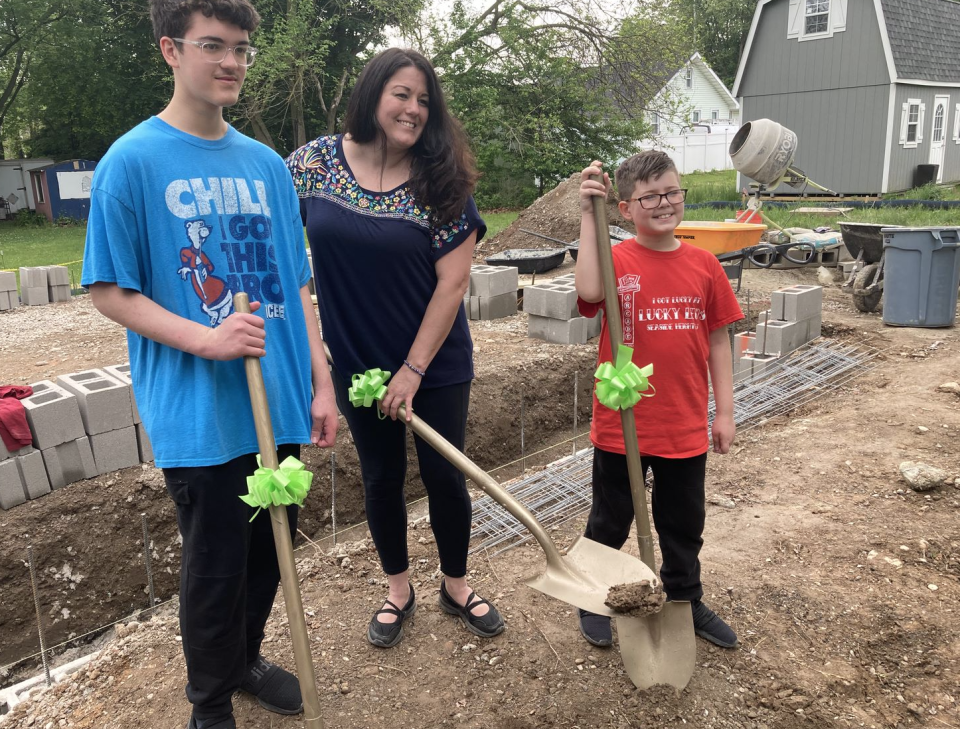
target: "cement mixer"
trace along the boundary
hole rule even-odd
[[[796,188],[810,186],[832,195],[836,193],[811,180],[804,172],[793,165],[798,146],[798,137],[793,131],[770,119],[760,119],[745,123],[738,131],[731,142],[729,152],[734,168],[758,183],[736,222],[748,221],[755,212],[769,225],[780,231],[782,235],[791,238],[781,227],[772,221],[761,211],[762,204],[760,193],[784,183]]]

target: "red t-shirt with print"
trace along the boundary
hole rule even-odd
[[[645,248],[632,238],[612,248],[620,302],[624,344],[634,348],[633,360],[640,368],[652,363],[655,368],[649,382],[656,388],[655,396],[643,399],[634,407],[640,452],[645,455],[684,458],[702,454],[708,449],[708,365],[710,332],[744,317],[726,275],[714,254],[681,242],[678,249],[668,252],[655,251]],[[600,405],[594,393],[591,441],[602,450],[624,454],[625,449],[619,412]],[[600,337],[598,364],[611,360],[609,330],[605,318]],[[604,307],[604,301],[593,303],[578,299],[578,306],[582,316],[591,317]]]

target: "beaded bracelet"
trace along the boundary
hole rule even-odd
[[[421,377],[421,378],[425,376],[426,372],[418,368],[405,359],[402,363]]]

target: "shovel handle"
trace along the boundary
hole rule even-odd
[[[304,709],[304,725],[310,729],[323,729],[324,725],[320,713],[320,705],[300,591],[287,514],[286,506],[271,506],[269,511],[281,577],[282,588],[295,656],[295,660]],[[279,468],[273,429],[260,362],[258,357],[246,356],[244,363],[261,461],[264,466],[275,470]],[[251,313],[248,294],[241,292],[234,295],[234,309],[240,313]]]
[[[651,530],[647,505],[643,471],[639,452],[637,431],[632,407],[620,410],[631,493],[638,527],[637,534],[641,560],[656,574]],[[611,352],[611,361],[616,361],[617,351],[623,340],[620,306],[606,211],[606,196],[593,196],[598,256],[604,293],[605,309]],[[593,175],[592,179],[603,183],[602,176]]]

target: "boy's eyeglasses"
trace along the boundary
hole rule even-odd
[[[684,202],[687,189],[678,189],[661,194],[651,194],[636,198],[628,199],[627,202],[638,201],[643,209],[653,209],[658,207],[664,198],[671,204],[678,204]]]
[[[234,59],[240,66],[249,67],[253,65],[257,52],[256,48],[244,45],[231,47],[219,42],[206,42],[196,41],[180,38],[172,38],[175,42],[191,44],[199,48],[204,61],[212,63],[222,63],[226,58],[228,53],[233,52]]]

